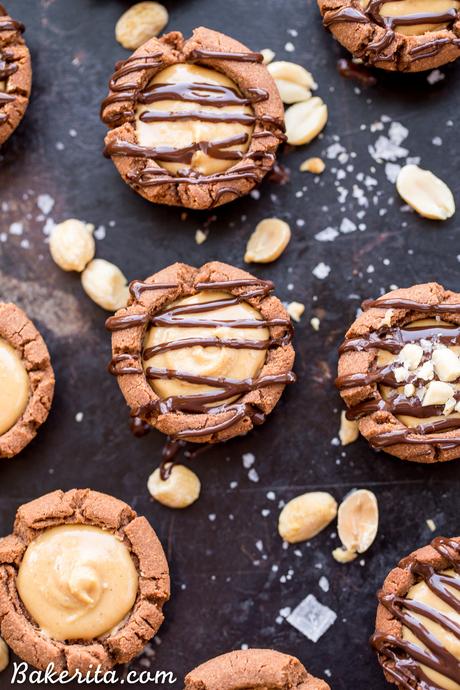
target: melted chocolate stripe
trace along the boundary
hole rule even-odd
[[[414,681],[423,690],[438,690],[443,687],[428,678],[420,668],[419,663],[458,683],[460,682],[460,666],[457,658],[446,649],[433,633],[429,632],[423,624],[412,614],[416,613],[429,619],[460,639],[460,626],[441,612],[424,604],[393,594],[386,594],[379,597],[380,603],[404,626],[410,629],[415,636],[425,648],[398,637],[377,632],[371,639],[371,644],[386,659],[383,663],[384,670],[404,688],[412,689]],[[460,613],[460,598],[451,593],[446,586],[460,591],[459,570],[460,546],[454,541],[440,537],[433,540],[432,545],[456,572],[457,576],[441,575],[429,564],[415,561],[409,566],[417,581],[424,581],[433,593],[448,604],[455,612]]]

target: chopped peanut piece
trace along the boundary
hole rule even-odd
[[[309,172],[315,174],[322,174],[326,167],[324,162],[321,158],[317,157],[313,157],[305,160],[300,166],[300,172]]]

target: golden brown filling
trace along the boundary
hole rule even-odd
[[[144,368],[152,367],[185,372],[202,377],[225,377],[238,380],[256,377],[265,363],[266,349],[240,349],[223,346],[204,346],[199,344],[178,349],[168,350],[152,357],[144,362]],[[173,326],[154,326],[148,331],[145,342],[145,348],[192,338],[209,338],[260,341],[268,341],[270,332],[266,327],[247,328],[222,325],[215,327],[183,327]],[[233,305],[193,314],[193,319],[210,321],[262,320],[261,314],[246,301]],[[163,399],[173,396],[205,393],[214,389],[210,386],[200,383],[191,383],[173,378],[169,380],[154,380],[150,382],[154,391]],[[194,295],[175,302],[173,306],[198,304],[231,298],[230,293],[205,290]],[[177,319],[191,319],[190,315],[176,315]]]
[[[451,22],[437,23],[430,23],[429,19],[424,20],[429,15],[434,15],[441,16],[452,9],[460,9],[460,3],[456,0],[394,0],[384,3],[380,8],[380,15],[385,18],[411,17],[411,23],[406,25],[402,24],[396,24],[395,29],[397,32],[405,35],[419,35],[447,28]],[[361,0],[364,7],[368,7],[370,0]]]
[[[20,356],[15,349],[4,340],[0,338],[0,435],[5,433],[14,426],[23,413],[27,405],[29,399],[30,389],[29,377]]]
[[[421,603],[428,606],[436,612],[441,613],[456,624],[460,626],[460,614],[453,609],[430,589],[424,580],[415,585],[409,590],[407,598]],[[460,661],[460,640],[454,633],[449,631],[444,627],[425,616],[421,616],[417,613],[410,612],[432,634],[440,645]],[[421,664],[424,674],[439,687],[448,690],[460,690],[460,684]],[[413,643],[425,650],[427,649],[412,631],[403,626],[403,639]],[[458,590],[447,585],[446,589],[455,597],[458,597]],[[454,571],[450,570],[443,573],[460,579]]]
[[[18,593],[28,613],[45,634],[56,640],[90,640],[106,633],[122,622],[134,605],[138,589],[138,574],[128,549],[116,535],[96,527],[79,525],[63,525],[45,531],[29,544],[21,563],[17,578]]]
[[[170,98],[139,105],[136,114],[136,127],[138,144],[149,148],[170,147],[176,149],[183,149],[199,143],[203,144],[200,150],[195,152],[190,162],[161,160],[161,155],[156,160],[160,166],[174,173],[187,173],[191,170],[207,175],[223,172],[238,162],[225,156],[228,151],[237,151],[244,153],[248,150],[253,129],[253,124],[248,125],[240,122],[224,121],[215,122],[209,118],[242,114],[253,116],[252,106],[242,104],[215,106],[220,101],[234,98],[227,92],[230,88],[237,96],[241,96],[235,83],[222,74],[214,70],[190,64],[175,64],[158,73],[149,85],[150,89],[158,88],[159,84],[176,85],[175,89],[170,90]],[[206,151],[206,143],[224,142],[232,137],[241,137],[245,140],[235,145],[221,145],[220,149],[223,153],[214,154]],[[154,113],[179,113],[183,119],[161,118],[157,121],[144,121],[140,119],[141,114],[150,112]],[[192,88],[197,84],[202,84],[225,87],[219,91],[214,89]],[[174,91],[194,100],[182,100],[172,97],[171,91]],[[208,115],[208,119],[196,119],[196,113],[203,113]],[[193,113],[193,118],[184,118],[185,113]],[[203,99],[209,102],[200,103]]]
[[[460,413],[456,409],[457,402],[454,398],[456,391],[460,390],[460,384],[445,375],[445,369],[440,366],[439,361],[444,357],[446,349],[458,358],[460,354],[460,346],[446,346],[435,344],[413,342],[408,349],[406,345],[407,358],[403,351],[397,355],[383,350],[378,350],[377,366],[395,365],[395,375],[399,377],[402,385],[395,389],[384,385],[379,386],[380,393],[385,400],[399,396],[405,397],[410,401],[414,401],[418,398],[423,406],[430,404],[432,383],[441,381],[441,387],[450,392],[450,396],[446,399],[439,397],[433,399],[445,402],[433,402],[444,406],[445,414],[420,418],[407,415],[397,415],[398,420],[408,427],[413,427],[444,419],[460,417]],[[423,319],[412,322],[404,328],[412,329],[434,326],[447,326],[451,325],[446,322],[434,319]],[[414,376],[418,377],[414,383],[409,383]],[[455,357],[448,355],[447,359],[452,358],[455,364]]]

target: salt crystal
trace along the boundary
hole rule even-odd
[[[37,198],[37,205],[40,210],[44,215],[48,215],[54,207],[55,202],[53,198],[48,194],[40,194]]]
[[[368,150],[373,159],[378,162],[385,161],[395,161],[408,155],[409,151],[388,138],[388,137],[381,135],[378,138],[374,146],[370,145],[368,146]]]
[[[335,622],[337,617],[335,612],[328,607],[321,604],[314,595],[310,594],[298,605],[286,619],[289,623],[306,637],[316,643]]]
[[[438,69],[436,69],[431,72],[427,75],[427,80],[430,85],[433,85],[438,82],[444,79],[445,75]]]
[[[389,134],[390,140],[394,143],[399,146],[407,137],[409,133],[408,129],[400,123],[396,122],[392,122],[389,129]]]
[[[322,576],[319,581],[319,586],[322,590],[322,591],[326,593],[328,592],[330,587],[328,579],[324,576]]]
[[[323,230],[319,232],[315,235],[315,239],[319,241],[325,242],[329,242],[334,240],[339,234],[339,233],[336,229],[331,227],[328,227]]]
[[[94,232],[94,237],[98,240],[103,240],[106,236],[106,230],[104,226],[102,225],[101,224]]]
[[[355,223],[349,219],[348,218],[344,218],[341,223],[340,228],[340,232],[346,234],[353,232],[357,230],[357,227]]]
[[[389,162],[385,164],[385,173],[388,181],[392,183],[396,183],[397,178],[402,167],[398,164]]]
[[[245,469],[249,469],[254,464],[255,460],[255,455],[251,453],[246,453],[242,455],[242,459],[243,465]]]
[[[253,468],[249,470],[248,475],[249,480],[253,482],[258,482],[259,480],[259,476],[257,472],[254,468]]]
[[[14,222],[10,225],[9,230],[9,234],[19,236],[23,234],[23,225],[22,223],[18,221],[19,222]]]
[[[330,266],[329,266],[323,262],[320,262],[312,271],[313,275],[319,279],[322,280],[326,278],[329,274],[331,270]]]

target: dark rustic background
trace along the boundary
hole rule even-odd
[[[459,289],[457,218],[436,224],[401,211],[401,203],[380,164],[367,151],[395,120],[410,130],[402,146],[448,182],[460,201],[458,151],[459,67],[442,68],[444,78],[430,85],[425,76],[377,74],[377,85],[367,90],[337,74],[336,61],[344,53],[323,29],[314,0],[164,0],[171,14],[169,28],[189,33],[199,24],[229,33],[254,49],[272,48],[280,59],[291,59],[311,69],[331,113],[323,138],[282,158],[293,172],[289,185],[263,184],[259,200],[249,197],[207,214],[191,213],[182,221],[180,209],[155,207],[128,190],[101,152],[104,129],[97,112],[115,61],[128,55],[114,40],[114,23],[129,4],[120,0],[10,0],[10,13],[27,23],[26,37],[33,55],[34,81],[32,100],[24,122],[0,153],[0,297],[23,306],[40,327],[50,348],[57,377],[56,398],[49,420],[35,441],[16,460],[3,462],[0,471],[0,533],[9,534],[17,505],[53,489],[88,486],[123,498],[151,520],[165,547],[171,567],[172,595],[158,641],[136,666],[172,670],[179,677],[207,658],[245,645],[271,647],[297,655],[314,674],[328,678],[333,690],[383,689],[387,686],[366,641],[374,628],[375,593],[385,575],[399,557],[430,540],[426,519],[434,519],[437,534],[458,535],[459,466],[455,463],[425,467],[408,464],[372,451],[363,440],[343,450],[335,444],[339,421],[339,398],[333,387],[337,347],[362,298],[376,296],[393,284],[403,286],[436,279],[453,289]],[[289,388],[269,421],[250,435],[210,451],[194,462],[204,488],[199,502],[185,512],[172,512],[149,500],[146,478],[159,462],[163,439],[156,431],[137,441],[128,430],[127,410],[114,380],[105,372],[111,346],[104,325],[105,314],[83,294],[77,274],[63,274],[50,259],[43,229],[70,216],[105,226],[106,238],[97,242],[97,255],[117,263],[130,279],[144,277],[178,259],[198,265],[214,258],[242,265],[245,242],[258,220],[275,214],[291,222],[294,238],[278,263],[254,269],[258,275],[275,280],[280,298],[305,302],[306,312],[296,331],[298,384]],[[331,491],[338,500],[354,487],[368,487],[378,495],[382,521],[376,542],[363,560],[339,566],[330,555],[337,542],[333,526],[309,543],[284,549],[277,532],[278,502],[313,489]],[[281,608],[295,607],[309,592],[338,613],[337,623],[314,645],[278,616]],[[328,226],[338,227],[344,218],[365,224],[364,230],[341,235],[332,243],[318,242],[313,236]],[[297,173],[299,163],[310,155],[323,155],[329,167],[317,183],[311,175]],[[242,463],[243,453],[254,453],[259,482],[251,481]],[[338,142],[351,158],[326,159],[326,149]],[[333,269],[324,281],[312,275],[312,269],[322,261]],[[197,228],[210,227],[209,241],[198,247],[193,236]],[[336,180],[346,172],[347,200],[339,201]],[[365,191],[369,209],[353,193],[354,183]],[[11,666],[0,678],[0,689],[10,688]],[[318,333],[308,323],[314,314],[322,319]],[[322,575],[331,583],[327,594],[317,584]],[[378,181],[361,183],[361,173]],[[384,124],[371,127],[384,116]]]

